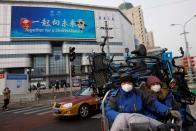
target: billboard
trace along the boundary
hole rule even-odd
[[[95,22],[94,15],[94,11],[85,10],[67,9],[58,8],[36,7],[14,6],[12,6],[11,25],[11,38],[58,38],[85,39],[96,39]]]

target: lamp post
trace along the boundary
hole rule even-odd
[[[112,30],[114,28],[109,28],[108,25],[108,21],[105,21],[105,27],[100,27],[100,29],[104,29],[105,31],[106,36],[101,36],[101,38],[104,38],[104,44],[108,45],[107,46],[107,58],[110,59],[110,50],[109,43],[109,39],[113,39],[113,37],[111,36],[109,36],[109,30]]]
[[[189,19],[183,24],[171,24],[171,26],[178,26],[182,27],[183,31],[180,35],[183,35],[184,37],[186,48],[186,54],[188,65],[188,69],[187,73],[189,78],[189,82],[193,82],[192,72],[191,65],[190,57],[189,44],[187,40],[187,38],[186,34],[188,34],[188,32],[186,32],[186,25],[192,20],[196,17],[196,15],[195,15]]]
[[[31,75],[31,73],[35,70],[32,68],[27,68],[26,71],[28,75],[28,86],[30,93],[31,91],[31,77],[30,79]]]

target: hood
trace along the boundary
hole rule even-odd
[[[161,83],[160,79],[157,77],[152,75],[148,77],[147,80],[147,84],[149,87],[154,84],[156,83],[159,84]]]

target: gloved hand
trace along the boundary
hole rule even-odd
[[[175,118],[177,120],[175,121],[180,121],[181,119],[181,115],[179,111],[175,110],[170,110],[170,113],[169,111],[170,116]]]

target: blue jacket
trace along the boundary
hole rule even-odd
[[[170,109],[177,110],[181,112],[180,110],[180,106],[179,103],[177,103],[174,99],[174,97],[171,90],[170,92],[169,90],[168,94],[164,100],[160,101],[158,101],[165,105]],[[145,108],[144,115],[148,116],[149,117],[154,118],[154,119],[162,121],[163,119],[163,117],[159,114],[153,111],[148,110],[150,109]]]
[[[110,122],[113,122],[116,117],[119,113],[139,113],[144,114],[144,107],[145,107],[150,110],[158,113],[163,116],[167,115],[169,110],[170,109],[166,106],[162,104],[155,99],[149,96],[145,95],[145,93],[139,90],[137,90],[133,88],[133,90],[127,93],[128,92],[124,92],[120,87],[118,90],[112,92],[110,96],[110,97],[106,103],[106,105],[105,112],[107,117]]]

